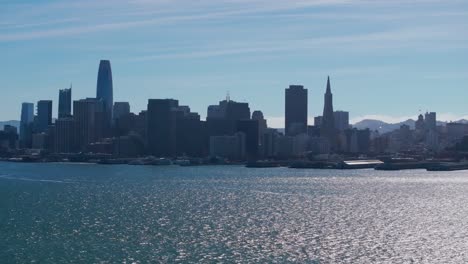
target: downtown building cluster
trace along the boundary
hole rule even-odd
[[[149,99],[146,110],[132,114],[129,102],[114,102],[111,66],[109,60],[102,60],[99,66],[96,91],[96,97],[72,100],[72,87],[59,91],[58,112],[57,119],[52,118],[52,100],[41,100],[37,102],[36,115],[33,103],[22,103],[19,137],[15,127],[7,126],[0,133],[0,140],[2,151],[20,150],[24,152],[35,151],[48,155],[105,155],[118,158],[144,157],[148,156],[172,158],[180,157],[203,158],[216,158],[232,161],[271,159],[282,160],[308,158],[323,155],[338,154],[350,156],[371,155],[405,152],[430,152],[435,153],[451,146],[461,146],[460,140],[468,131],[466,124],[450,123],[443,127],[437,126],[435,113],[428,113],[424,116],[420,116],[414,129],[404,125],[400,129],[381,135],[377,131],[355,129],[349,123],[349,113],[345,111],[334,111],[332,89],[329,77],[326,83],[322,116],[314,117],[314,125],[308,124],[308,90],[301,85],[292,85],[285,89],[285,124],[284,131],[267,127],[267,122],[261,111],[251,111],[248,103],[231,100],[229,95],[217,104],[208,106],[206,120],[201,120],[200,115],[191,111],[189,106],[181,105],[177,99]]]

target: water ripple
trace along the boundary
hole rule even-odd
[[[201,167],[191,168],[169,167],[164,168],[120,166],[76,166],[72,164],[47,165],[18,165],[14,167],[0,163],[0,169],[6,173],[0,182],[0,221],[1,247],[0,258],[7,263],[42,262],[51,263],[70,262],[95,263],[275,263],[468,263],[468,206],[468,176],[463,173],[427,173],[423,171],[401,172],[292,170],[282,169],[250,170],[240,167]],[[77,184],[47,184],[58,182],[68,183],[73,180]]]

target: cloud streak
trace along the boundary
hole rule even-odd
[[[1,21],[0,42],[20,41],[54,37],[62,37],[109,31],[116,31],[141,27],[214,20],[221,20],[230,18],[266,14],[285,19],[346,19],[391,20],[403,15],[396,13],[383,13],[327,12],[313,12],[309,14],[289,12],[319,7],[324,7],[334,6],[345,7],[362,5],[367,6],[390,5],[387,1],[345,0],[267,0],[225,0],[213,1],[209,0],[193,1],[185,0],[177,1],[159,0],[155,1],[141,0],[126,1],[122,0],[104,1],[62,1],[45,4],[27,4],[9,5],[7,15]],[[462,16],[467,12],[441,11],[434,13],[419,12],[419,16]],[[438,3],[438,1],[414,1],[413,4]],[[407,1],[392,1],[391,7],[400,4]],[[418,13],[408,13],[407,17],[418,15]]]
[[[250,42],[246,43],[238,43],[235,46],[231,43],[222,46],[218,45],[204,48],[200,50],[194,47],[187,52],[161,53],[142,56],[129,59],[135,61],[147,61],[163,59],[185,59],[204,58],[245,54],[249,54],[268,53],[286,51],[323,50],[323,47],[340,50],[360,49],[368,54],[373,48],[378,50],[414,47],[423,48],[426,42],[436,39],[441,39],[445,40],[452,37],[463,43],[468,40],[468,37],[459,35],[459,30],[452,27],[452,31],[447,31],[442,28],[426,27],[421,28],[409,28],[364,34],[356,34],[344,36],[331,36],[312,38],[291,40]],[[438,49],[443,48],[444,44],[439,44]],[[449,45],[453,45],[452,41]]]

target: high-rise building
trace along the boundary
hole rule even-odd
[[[275,154],[276,148],[276,141],[280,134],[276,129],[268,128],[267,129],[263,135],[263,139],[261,143],[262,145],[261,149],[263,157],[270,158],[274,156]]]
[[[31,148],[32,144],[32,133],[34,117],[34,104],[32,103],[22,103],[21,115],[20,128],[20,146],[23,148]]]
[[[359,130],[355,128],[348,128],[343,132],[344,140],[346,143],[341,146],[343,152],[352,153],[360,153],[365,154],[370,151],[371,141],[371,133],[369,129]]]
[[[147,144],[147,132],[148,128],[147,115],[147,110],[144,110],[139,113],[139,114],[135,116],[134,127],[134,131],[140,135],[144,140]]]
[[[322,121],[323,117],[321,116],[317,116],[315,117],[314,118],[314,126],[316,127],[320,127],[322,125]]]
[[[207,119],[222,119],[234,121],[248,119],[250,119],[250,109],[248,103],[236,102],[227,98],[226,100],[220,101],[218,105],[210,105],[208,108]]]
[[[289,88],[285,89],[285,129],[286,135],[292,136],[303,133],[307,133],[308,104],[308,90],[300,85],[290,85]]]
[[[131,131],[136,132],[136,127],[137,127],[136,123],[137,117],[138,116],[133,113],[130,113],[123,115],[116,119],[115,119],[113,127],[113,135],[116,136],[123,136],[128,135]]]
[[[49,126],[50,125],[52,124],[52,101],[50,100],[42,100],[37,102],[37,125],[36,130],[38,130],[34,132],[45,132]]]
[[[207,128],[209,136],[213,136],[230,135],[234,134],[236,130],[236,122],[239,120],[246,120],[250,119],[250,109],[248,103],[243,103],[232,101],[229,97],[225,99],[227,100],[220,101],[218,105],[211,105],[208,107],[207,120]]]
[[[333,96],[331,90],[330,79],[328,76],[327,83],[326,92],[324,96],[324,107],[321,128],[321,136],[329,140],[331,150],[335,150],[337,138],[335,123],[333,105]]]
[[[18,136],[16,127],[9,125],[4,125],[3,132],[1,129],[0,132],[0,150],[5,150],[16,149],[17,147]]]
[[[93,98],[86,98],[88,99],[83,99],[73,102],[73,116],[75,123],[75,136],[77,148],[81,151],[85,151],[89,144],[96,142],[103,138],[104,134],[105,105],[103,101],[99,99]]]
[[[56,153],[70,153],[74,151],[74,143],[75,123],[73,117],[64,117],[62,118],[58,118],[55,123],[54,145],[54,149]]]
[[[225,158],[231,160],[245,160],[246,150],[245,148],[246,144],[246,138],[245,134],[241,132],[238,132],[233,135],[215,136],[210,136],[210,150],[209,152],[211,157],[220,157]]]
[[[334,113],[335,129],[339,131],[343,131],[349,128],[349,112],[343,111],[335,111]]]
[[[266,143],[265,140],[265,135],[267,131],[268,127],[267,126],[267,121],[264,117],[263,113],[262,112],[257,110],[252,113],[252,120],[254,120],[258,121],[259,129],[259,147],[260,149],[259,150],[260,156],[264,156],[266,152],[265,153],[265,148],[264,143]]]
[[[21,123],[32,123],[34,119],[34,104],[32,103],[22,103],[21,118]]]
[[[425,121],[426,127],[428,130],[432,130],[435,131],[437,127],[436,114],[435,112],[427,112],[425,115]]]
[[[260,151],[259,123],[259,120],[238,120],[237,123],[237,132],[241,132],[245,134],[245,144],[246,142],[245,148],[248,160],[255,160],[259,157]]]
[[[176,110],[176,135],[177,155],[187,155],[193,157],[201,157],[206,155],[208,150],[208,137],[206,133],[206,123],[200,120],[200,115],[197,113],[191,112],[189,106],[179,106]]]
[[[59,99],[58,112],[58,116],[59,118],[63,118],[71,116],[72,100],[71,101],[72,95],[72,89],[71,87],[67,89],[63,89],[59,90]]]
[[[127,102],[115,102],[113,108],[113,119],[116,120],[123,116],[128,115],[130,112],[130,104]]]
[[[263,113],[262,112],[257,110],[252,113],[252,120],[257,120],[259,123],[260,130],[260,134],[262,134],[266,131],[267,127],[267,121],[264,117]]]
[[[421,113],[418,117],[418,119],[415,123],[415,129],[420,132],[424,131],[426,126],[424,118],[422,114]]]
[[[112,76],[111,65],[109,60],[101,60],[99,66],[98,76],[97,81],[97,93],[96,98],[102,100],[105,106],[106,120],[109,126],[112,118],[113,102],[113,83]]]
[[[149,99],[147,107],[147,134],[149,151],[152,155],[160,157],[168,157],[175,156],[177,147],[176,136],[176,120],[177,114],[175,110],[178,106],[178,101],[173,99]]]

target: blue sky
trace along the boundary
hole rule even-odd
[[[304,84],[309,90],[309,118],[321,114],[327,74],[331,76],[335,110],[349,110],[353,121],[370,117],[392,122],[415,116],[421,111],[431,110],[439,112],[439,119],[450,120],[468,116],[468,1],[446,0],[377,1],[361,0],[170,0],[14,1],[7,0],[0,3],[0,120],[19,119],[21,102],[35,102],[41,99],[54,99],[54,113],[57,108],[58,89],[67,87],[73,82],[73,99],[95,96],[98,65],[100,59],[111,59],[114,79],[114,101],[129,101],[134,112],[146,109],[147,98],[174,98],[205,116],[207,106],[223,99],[229,90],[232,100],[249,102],[252,110],[261,109],[273,127],[282,126],[284,113],[284,89],[290,84]]]

